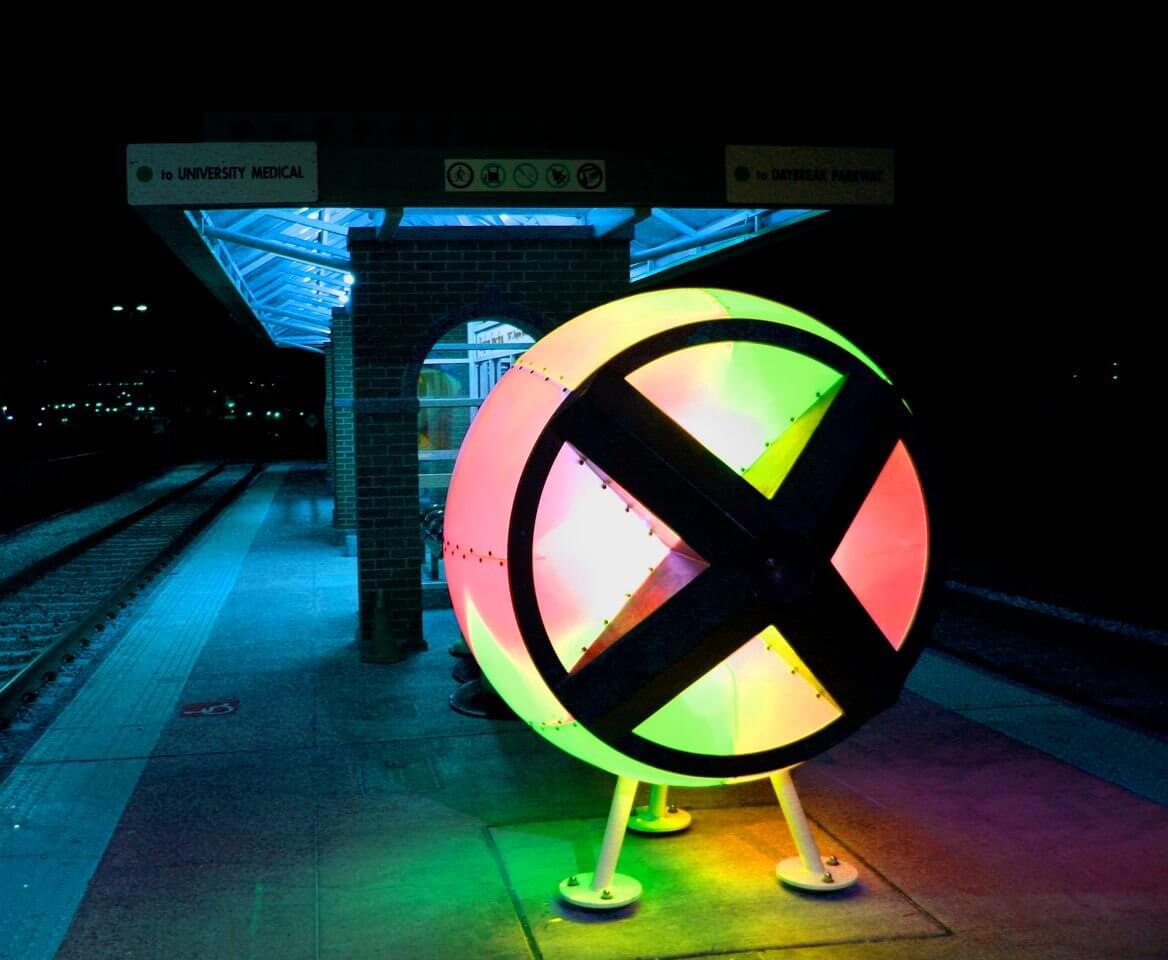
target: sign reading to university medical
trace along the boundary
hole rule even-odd
[[[893,151],[888,149],[726,146],[726,202],[756,205],[812,206],[825,205],[890,205],[894,199],[894,174]]]
[[[314,142],[282,143],[256,143],[130,144],[127,148],[127,198],[131,205],[265,204],[316,202],[318,198],[318,174],[317,147]]]

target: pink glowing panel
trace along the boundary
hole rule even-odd
[[[446,529],[457,531],[460,547],[467,546],[484,553],[490,550],[497,556],[505,556],[510,518],[510,506],[519,477],[536,439],[566,394],[560,389],[516,367],[508,371],[489,394],[467,430],[450,484],[446,505]],[[495,508],[485,510],[482,504],[486,495]]]
[[[521,651],[522,641],[514,621],[506,578],[500,564],[506,561],[511,506],[518,481],[532,445],[565,394],[561,389],[516,367],[506,373],[485,400],[466,434],[450,484],[446,505],[447,542],[444,548],[448,585],[455,613],[467,642],[475,649],[467,621],[466,600],[473,593],[483,622],[499,626],[498,643]],[[505,606],[507,617],[503,617],[500,605]]]
[[[832,558],[833,564],[892,645],[899,650],[911,625],[923,591],[928,557],[927,519],[923,491],[912,461],[903,443],[899,441]]]
[[[537,602],[550,639],[563,665],[569,670],[668,553],[668,547],[652,534],[647,520],[627,509],[627,503],[590,468],[569,445],[563,446],[547,478],[537,512],[533,548],[533,576]]]

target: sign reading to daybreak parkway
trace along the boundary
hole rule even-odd
[[[308,142],[132,144],[127,146],[127,197],[130,205],[158,205],[311,203],[318,199],[317,144]]]
[[[889,149],[726,146],[726,202],[756,205],[812,206],[831,205],[891,205],[894,200],[894,152]]]

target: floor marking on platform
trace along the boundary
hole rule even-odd
[[[161,732],[174,716],[181,691],[238,576],[248,550],[287,472],[274,466],[199,537],[143,613],[75,697],[0,786],[0,900],[5,915],[0,927],[0,958],[50,960],[55,955]]]
[[[1003,605],[1094,628],[1163,646],[1168,646],[1168,632],[1148,627],[1103,617],[1023,596],[1009,594],[949,579],[945,584],[947,589]]]
[[[995,730],[1092,775],[1164,805],[1168,805],[1168,742],[1128,725],[1103,719],[1083,708],[997,676],[937,652],[926,650],[906,682],[906,689],[978,723]]]

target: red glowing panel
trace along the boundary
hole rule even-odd
[[[834,565],[893,647],[899,649],[911,625],[923,590],[928,556],[927,519],[923,492],[915,468],[903,443],[899,441],[832,558]]]

